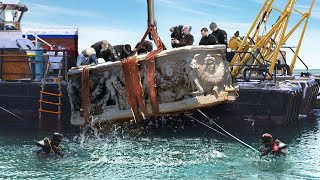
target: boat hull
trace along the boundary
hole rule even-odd
[[[40,82],[0,82],[0,106],[4,109],[0,109],[1,125],[3,127],[11,127],[34,128],[39,128],[39,112],[38,114],[41,84]],[[43,113],[42,124],[43,124],[42,129],[58,129],[59,122],[62,127],[70,127],[70,103],[67,92],[67,87],[65,83],[63,83],[62,88],[63,97],[62,98],[62,113],[60,123],[57,115]],[[54,83],[50,83],[46,85],[46,91],[51,92],[57,92],[58,86]],[[44,109],[52,110],[56,111],[56,107],[48,106],[43,106]],[[47,100],[55,102],[57,101],[57,98],[52,97],[48,97]],[[14,115],[10,114],[13,113]]]

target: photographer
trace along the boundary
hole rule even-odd
[[[184,26],[183,29],[182,37],[181,40],[176,39],[172,41],[178,46],[176,47],[181,47],[191,45],[193,45],[194,39],[193,35],[190,34],[190,32],[192,28],[191,26]]]
[[[171,44],[173,48],[177,48],[177,43],[176,45],[175,40],[179,40],[179,42],[182,38],[182,35],[183,25],[177,25],[179,26],[175,26],[170,28],[171,36]]]

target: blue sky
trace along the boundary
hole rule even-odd
[[[25,15],[23,21],[24,27],[75,27],[79,28],[79,50],[83,49],[100,40],[105,39],[109,41],[113,45],[129,43],[133,46],[138,42],[143,35],[147,26],[147,13],[146,0],[94,0],[90,1],[86,0],[20,0],[29,7],[29,11]],[[241,35],[245,35],[263,4],[263,0],[159,0],[155,0],[155,16],[158,23],[158,32],[164,43],[169,47],[170,45],[170,34],[169,29],[171,26],[180,24],[189,25],[193,28],[191,32],[195,38],[195,44],[198,44],[200,37],[200,29],[203,27],[208,27],[211,21],[215,21],[221,29],[226,30],[230,38],[238,29]],[[312,68],[316,68],[320,69],[320,59],[318,55],[320,48],[315,46],[320,42],[320,2],[316,1],[301,50],[300,57]],[[312,0],[300,0],[297,4],[296,8],[302,11],[307,11],[307,6]],[[299,38],[295,37],[289,40],[287,44],[294,46]],[[283,7],[283,0],[278,0],[276,4],[279,8]],[[292,21],[291,27],[294,21],[297,21],[299,16],[295,14]],[[296,67],[299,68],[304,67],[299,62]]]

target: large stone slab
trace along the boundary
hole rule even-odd
[[[225,61],[225,45],[215,45],[213,46],[190,46],[162,51],[156,56],[155,63],[155,71],[156,69],[155,80],[160,114],[167,114],[191,110],[216,105],[235,100],[236,95],[235,90],[232,86],[232,82],[227,60]],[[122,69],[121,62],[108,62],[90,67],[90,113],[94,122],[106,122],[116,120],[129,120],[134,118],[128,101]],[[75,125],[80,125],[84,123],[84,119],[81,112],[81,73],[83,68],[71,70],[68,73],[70,82],[68,89],[72,108],[71,123]],[[149,99],[146,76],[146,55],[142,55],[137,57],[139,61],[139,69],[141,82],[144,92],[145,101],[148,111],[147,117],[155,115],[152,111]]]

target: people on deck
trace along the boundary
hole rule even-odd
[[[51,138],[49,138],[47,137],[42,140],[38,141],[35,145],[41,149],[37,150],[37,155],[41,157],[47,157],[53,155],[57,156],[62,157],[64,156],[63,149],[64,149],[62,145],[60,144],[62,140],[63,136],[62,134],[56,132],[54,133],[53,134]]]
[[[214,45],[218,44],[218,40],[214,35],[210,34],[207,28],[203,28],[202,27],[201,32],[202,37],[199,43],[199,45]]]
[[[191,45],[193,45],[194,39],[193,35],[190,34],[192,33],[190,33],[192,29],[192,27],[190,26],[184,26],[182,32],[183,30],[183,32],[181,40],[176,39],[171,41],[171,44],[175,43],[176,45],[176,47],[181,47]]]
[[[182,38],[183,32],[183,27],[185,26],[181,25],[177,25],[179,26],[174,26],[169,29],[171,33],[171,42],[172,48],[177,48],[177,43],[176,45],[175,40],[179,40],[179,42]]]
[[[263,146],[260,151],[261,151],[261,156],[265,156],[269,154],[271,154],[275,156],[285,155],[288,153],[288,149],[287,145],[282,142],[281,141],[277,139],[273,139],[272,135],[268,133],[266,133],[261,136]]]
[[[135,47],[134,51],[138,51],[137,52],[138,55],[143,54],[145,54],[152,51],[153,49],[153,44],[149,41],[144,41],[141,46],[139,50],[137,49],[140,43],[141,42],[137,43],[137,45]]]
[[[131,49],[131,45],[127,44],[123,45],[118,45],[114,46],[115,52],[116,50],[117,56],[121,59],[123,59],[129,57],[132,53]]]
[[[212,31],[212,35],[214,35],[218,40],[218,44],[223,44],[228,45],[227,33],[223,30],[218,28],[217,24],[214,22],[212,22],[209,27],[210,27],[210,28]]]
[[[97,64],[98,64],[98,59],[101,58],[106,62],[109,61],[115,61],[119,60],[119,59],[114,49],[106,40],[103,40],[96,43],[89,48],[86,49],[79,54],[77,61],[77,65],[78,69],[81,65],[87,65],[92,63]]]
[[[99,58],[103,58],[106,62],[109,61],[115,62],[116,61],[120,60],[115,50],[111,44],[110,44],[105,40],[101,41],[100,41],[91,46],[91,47],[95,49],[96,53],[96,56],[99,60]]]

